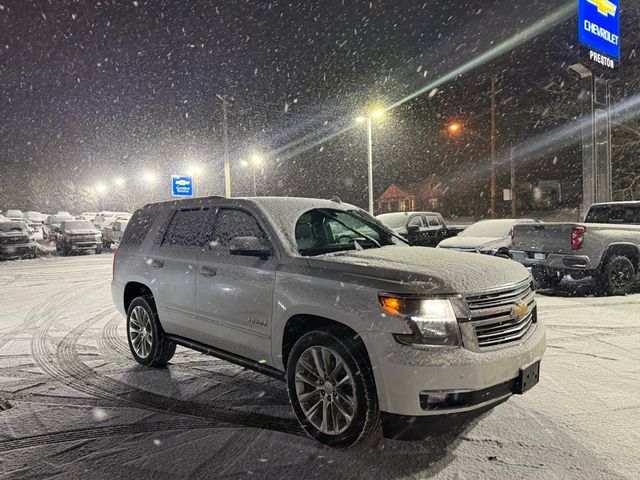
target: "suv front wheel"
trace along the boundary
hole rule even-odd
[[[130,349],[135,360],[142,365],[154,367],[164,367],[174,354],[176,349],[176,344],[167,338],[159,322],[153,297],[149,296],[142,296],[134,299],[129,306],[127,314],[127,336]]]
[[[363,347],[359,345],[346,334],[339,330],[312,331],[299,338],[292,348],[287,364],[287,383],[289,395],[294,411],[305,432],[313,438],[331,447],[346,447],[361,443],[375,436],[380,429],[380,415],[375,385],[369,361]]]

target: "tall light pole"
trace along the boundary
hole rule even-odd
[[[251,167],[253,180],[253,197],[257,196],[257,190],[256,173],[257,169],[261,167],[264,162],[264,158],[260,154],[254,153],[249,161],[247,160],[241,160],[241,166],[246,168]]]
[[[367,126],[367,157],[368,165],[367,163],[368,181],[368,210],[371,216],[374,214],[373,187],[373,169],[372,138],[372,133],[373,119],[381,119],[384,115],[384,110],[380,109],[376,109],[366,116],[357,117],[356,120],[359,123],[366,122]]]
[[[496,116],[496,78],[495,74],[492,74],[491,79],[491,169],[490,196],[491,200],[490,207],[490,214],[493,219],[496,215],[496,191],[497,187],[496,174],[497,165],[496,150],[496,125],[497,121]]]
[[[225,196],[230,199],[231,196],[231,176],[229,152],[228,125],[228,111],[229,101],[224,97],[220,95],[215,95],[221,102],[223,110],[223,126],[224,148],[224,164],[225,186]]]

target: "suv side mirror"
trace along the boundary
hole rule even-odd
[[[271,255],[272,251],[271,246],[266,242],[261,240],[254,236],[247,236],[243,237],[236,237],[232,239],[229,248],[230,255],[257,256],[255,257],[265,258]]]

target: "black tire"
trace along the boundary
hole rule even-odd
[[[375,384],[370,363],[366,351],[362,345],[347,332],[341,329],[328,329],[324,331],[310,331],[298,339],[291,350],[287,363],[287,386],[290,399],[293,409],[304,431],[312,438],[324,444],[335,448],[348,447],[378,439],[381,428],[381,419]],[[302,355],[311,347],[322,347],[337,354],[351,372],[353,380],[353,387],[351,391],[355,400],[355,406],[351,422],[345,430],[340,433],[332,434],[322,432],[307,418],[301,406],[296,388],[296,369]]]
[[[95,252],[97,254],[101,254],[102,252],[102,248],[103,247],[100,246],[96,247]]]
[[[551,274],[544,270],[534,267],[532,270],[532,275],[534,279],[536,288],[538,289],[555,288],[561,283],[563,276],[557,273]]]
[[[154,301],[151,295],[136,297],[131,303],[127,312],[127,339],[132,355],[137,362],[143,365],[151,367],[164,367],[174,355],[176,348],[176,343],[168,339],[159,321]],[[150,321],[151,343],[149,353],[143,356],[137,353],[133,345],[131,329],[132,313],[138,308],[142,308],[149,317]]]
[[[631,291],[634,281],[636,272],[634,265],[629,258],[623,255],[615,255],[608,259],[600,272],[595,278],[597,287],[601,293],[612,296],[625,295]]]

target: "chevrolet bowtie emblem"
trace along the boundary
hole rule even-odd
[[[511,312],[512,317],[518,318],[522,318],[523,317],[527,314],[528,310],[528,305],[525,303],[520,303],[513,306]]]
[[[586,0],[590,3],[596,6],[599,13],[607,17],[610,15],[615,17],[617,10],[617,6],[609,0]]]

